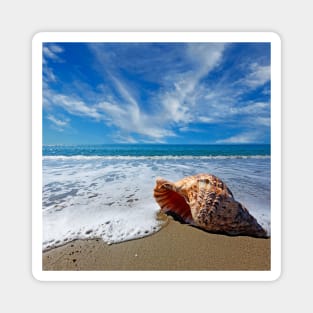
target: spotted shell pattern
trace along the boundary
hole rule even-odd
[[[247,235],[257,237],[268,237],[267,233],[257,221],[242,204],[235,200],[233,194],[224,182],[214,175],[206,174],[193,175],[173,183],[161,178],[157,179],[154,191],[154,196],[161,209],[162,212],[172,215],[183,222],[199,227],[210,232],[219,233],[224,233],[230,235]]]

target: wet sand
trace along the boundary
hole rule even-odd
[[[43,270],[95,270],[99,271],[112,270],[266,270],[270,270],[270,239],[255,238],[243,236],[233,237],[208,233],[194,227],[171,220],[169,224],[158,232],[151,236],[135,240],[109,245],[100,239],[84,240],[77,240],[60,247],[47,251],[43,253]]]

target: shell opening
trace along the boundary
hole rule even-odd
[[[192,223],[192,217],[190,208],[183,196],[180,195],[176,192],[168,188],[167,184],[163,184],[160,188],[156,188],[154,192],[154,196],[161,208],[161,211],[171,216],[175,219],[185,223]]]

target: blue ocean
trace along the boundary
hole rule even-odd
[[[220,156],[228,157],[227,156],[239,157],[256,156],[270,156],[270,145],[190,145],[192,144],[184,145],[149,144],[114,144],[110,145],[49,145],[43,146],[43,155],[46,156],[134,156],[132,157],[141,156],[149,157],[154,156],[203,156],[207,157]]]
[[[184,177],[200,173],[210,173],[216,175],[226,183],[237,200],[243,203],[259,222],[270,234],[271,172],[270,145],[207,145],[116,144],[112,145],[43,145],[43,251],[66,243],[76,239],[95,238],[101,238],[109,244],[135,239],[150,235],[158,231],[163,227],[164,221],[158,220],[157,215],[159,208],[153,197],[153,190],[157,176],[174,182]]]

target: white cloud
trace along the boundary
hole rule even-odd
[[[269,127],[271,122],[270,117],[264,117],[259,116],[255,117],[254,123],[258,125]]]
[[[56,76],[53,71],[52,69],[47,66],[47,67],[44,68],[43,73],[43,82],[47,84],[47,83],[52,82],[56,82],[57,80]]]
[[[210,123],[215,122],[215,119],[210,117],[203,116],[199,116],[198,118],[198,122],[199,121],[203,123]]]
[[[255,132],[251,132],[253,133],[244,133],[229,137],[221,140],[217,140],[216,143],[219,144],[239,144],[256,143],[258,140],[258,134]]]
[[[64,52],[64,50],[60,46],[54,45],[44,45],[43,48],[43,85],[45,88],[48,87],[49,83],[54,82],[52,83],[57,82],[57,78],[52,68],[49,64],[49,61],[58,62],[62,62],[62,58],[58,55]]]
[[[130,134],[136,134],[148,138],[152,142],[163,142],[163,138],[176,135],[162,123],[160,117],[147,114],[141,111],[138,104],[124,84],[119,80],[115,78],[115,82],[124,98],[122,102],[116,103],[108,101],[102,101],[98,103],[87,103],[80,98],[56,93],[50,90],[46,90],[45,94],[44,103],[51,109],[52,106],[57,106],[61,107],[69,113],[78,116],[89,117],[99,122],[103,122],[109,125],[113,125],[117,127],[119,131],[119,134],[116,138],[118,142],[130,142],[135,143],[136,141]],[[59,122],[55,119],[53,120],[51,116],[50,120],[56,124]]]
[[[118,134],[114,136],[115,142],[120,143],[130,143],[135,144],[133,143],[137,143],[139,142],[132,137],[133,136],[128,135],[122,136],[124,135]]]
[[[55,44],[51,45],[49,45],[50,50],[54,52],[55,53],[62,53],[64,51],[63,48]]]
[[[130,89],[126,87],[124,83],[120,80],[113,76],[112,77],[114,82],[116,86],[124,100],[124,103],[120,104],[113,104],[108,102],[104,102],[98,105],[102,109],[106,116],[112,124],[116,126],[122,131],[129,133],[135,133],[152,138],[153,140],[158,141],[162,140],[163,137],[174,136],[175,134],[164,126],[160,121],[159,117],[157,116],[147,114],[141,110],[139,104],[132,95]]]
[[[64,51],[60,46],[54,45],[44,45],[43,48],[43,54],[44,58],[50,59],[54,61],[61,61],[61,59],[58,54],[62,53]]]
[[[255,88],[263,85],[268,81],[270,80],[270,65],[263,66],[256,63],[252,63],[250,66],[250,71],[248,75],[244,78],[243,83],[247,85],[248,87]]]
[[[229,115],[240,115],[244,114],[249,115],[257,115],[262,114],[267,112],[269,108],[269,103],[263,102],[256,102],[254,103],[250,103],[246,105],[242,106],[234,106],[230,107],[228,111]]]
[[[107,101],[103,101],[105,102],[98,103],[96,106],[99,112],[100,111],[106,112],[109,116],[114,116],[118,118],[122,118],[126,117],[127,113],[126,111],[116,104],[111,103]]]
[[[198,133],[202,133],[205,132],[201,129],[193,127],[185,126],[184,126],[177,129],[181,132],[184,132]]]
[[[187,46],[187,54],[190,60],[198,67],[198,71],[203,75],[214,68],[220,61],[225,45],[224,43],[212,43],[208,44],[198,43],[192,43]]]
[[[76,99],[70,96],[65,95],[61,94],[52,94],[52,98],[51,101],[52,101],[54,105],[60,106],[67,111],[72,114],[80,116],[85,116],[93,118],[97,120],[101,120],[102,119],[102,115],[98,112],[96,107],[92,106],[88,106],[85,102],[79,99]]]
[[[91,45],[90,47],[97,59],[99,67],[99,71],[102,70],[106,80],[109,78],[112,89],[107,90],[103,96],[104,99],[94,106],[98,113],[102,115],[104,121],[108,124],[116,126],[122,134],[120,138],[128,140],[131,134],[136,134],[142,137],[142,141],[163,142],[165,137],[176,136],[167,123],[167,110],[162,109],[156,114],[146,113],[136,98],[137,91],[121,79],[119,73],[119,61],[114,54],[104,48],[100,45]],[[168,106],[169,110],[172,110],[172,106]],[[171,115],[175,116],[175,111]]]
[[[193,114],[193,109],[196,104],[196,100],[198,96],[198,92],[201,88],[201,79],[217,66],[221,61],[225,45],[221,43],[215,44],[203,44],[188,44],[185,57],[187,58],[186,62],[192,65],[192,69],[182,73],[171,74],[171,77],[167,77],[167,80],[173,82],[173,90],[164,92],[160,97],[160,100],[164,114],[168,119],[177,123],[189,123],[197,118]]]
[[[202,79],[206,76],[221,63],[224,50],[226,46],[224,43],[192,43],[180,47],[176,52],[184,66],[180,66],[167,70],[160,76],[158,81],[162,87],[158,93],[154,95],[153,102],[154,106],[149,113],[143,110],[141,104],[134,96],[141,92],[136,90],[129,84],[125,84],[120,78],[118,57],[108,49],[103,49],[102,45],[94,45],[90,46],[91,50],[95,55],[100,65],[99,70],[102,70],[107,80],[108,76],[118,94],[123,100],[121,104],[120,99],[112,99],[112,91],[106,94],[106,100],[98,106],[105,114],[107,118],[107,122],[126,133],[135,133],[160,141],[167,137],[176,135],[172,129],[177,128],[183,129],[193,122],[212,123],[219,117],[220,111],[215,108],[208,109],[202,102],[204,94],[208,94],[208,88],[203,86]],[[146,57],[154,65],[156,55]],[[158,58],[156,64],[163,66],[162,59]],[[139,73],[142,70],[140,61],[137,65]],[[111,94],[111,100],[107,99]],[[120,49],[117,53],[121,53]],[[126,66],[130,66],[127,62]]]
[[[69,121],[71,121],[67,118],[62,119],[58,118],[57,118],[51,114],[50,114],[46,117],[49,121],[53,122],[52,123],[58,131],[62,131],[67,127],[69,126]]]
[[[160,113],[164,118],[165,119],[172,121],[176,123],[185,123],[189,122],[191,118],[190,116],[190,112],[188,106],[182,102],[178,98],[173,94],[165,94],[161,97],[163,97],[162,102],[162,110]]]
[[[108,124],[116,126],[122,133],[121,138],[126,141],[131,140],[130,134],[137,134],[147,140],[162,141],[167,137],[174,136],[173,127],[177,127],[182,131],[186,131],[190,124],[199,122],[210,124],[219,123],[229,119],[235,123],[236,117],[245,115],[252,117],[246,120],[246,124],[252,120],[261,125],[265,125],[268,104],[260,102],[243,105],[236,103],[241,93],[226,82],[226,86],[223,82],[208,86],[201,80],[221,63],[225,47],[224,43],[210,44],[194,44],[188,44],[181,56],[188,66],[167,72],[161,82],[163,87],[154,99],[154,109],[148,113],[142,109],[140,103],[135,96],[138,92],[130,84],[126,84],[119,76],[119,70],[115,63],[115,56],[110,52],[103,50],[99,45],[91,48],[102,67],[107,79],[109,77],[115,91],[120,96],[119,100],[114,96],[112,90],[105,93],[105,100],[88,107],[81,103],[75,103],[75,111],[104,121]],[[250,66],[249,73],[245,79],[245,84],[255,86],[268,79],[267,68],[254,63]],[[238,140],[242,142],[251,140],[246,136],[231,138],[227,140]],[[68,108],[72,113],[74,109]]]

